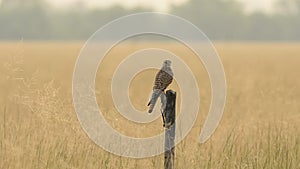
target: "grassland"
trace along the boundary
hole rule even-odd
[[[135,50],[147,47],[160,47],[171,51],[182,57],[189,65],[194,72],[197,79],[201,95],[199,114],[195,125],[189,134],[176,148],[176,168],[181,169],[300,169],[300,81],[299,77],[300,49],[300,44],[294,43],[215,43],[223,63],[227,79],[227,101],[224,116],[219,127],[210,140],[204,144],[198,144],[198,136],[208,111],[210,102],[210,86],[207,74],[204,68],[198,66],[199,61],[192,57],[192,52],[178,44],[152,44],[128,43],[112,49],[100,67],[96,82],[96,90],[98,103],[106,118],[115,129],[129,136],[146,137],[162,132],[160,118],[150,124],[142,125],[131,123],[124,118],[115,110],[111,99],[102,100],[101,98],[110,96],[109,87],[113,70],[120,60]],[[142,159],[133,159],[116,156],[106,152],[91,141],[81,128],[73,108],[71,91],[73,70],[78,54],[83,43],[79,42],[70,43],[54,42],[21,42],[15,43],[1,42],[0,47],[0,169],[67,168],[98,168],[102,169],[131,168],[163,168],[163,155]],[[137,109],[144,110],[149,95],[144,95],[143,91],[151,91],[152,81],[156,71],[150,70],[138,75],[133,81],[129,92],[131,101]],[[178,91],[178,87],[175,82],[171,87]]]

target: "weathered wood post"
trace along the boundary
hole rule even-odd
[[[167,101],[166,106],[163,112],[164,119],[165,135],[165,146],[164,151],[165,149],[164,158],[164,169],[174,169],[175,167],[174,168],[175,162],[174,164],[175,148],[175,131],[176,127],[175,122],[175,117],[176,97],[176,92],[172,91],[173,90],[168,90],[166,93],[166,99]]]

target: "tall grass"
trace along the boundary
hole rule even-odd
[[[204,144],[197,143],[198,135],[209,107],[210,93],[204,90],[210,90],[204,71],[196,75],[201,87],[202,100],[199,116],[193,129],[183,141],[176,146],[175,164],[178,169],[294,169],[300,169],[300,120],[299,109],[300,93],[294,86],[299,84],[298,75],[298,65],[300,58],[294,56],[300,53],[299,44],[284,45],[272,44],[216,44],[223,60],[228,82],[228,97],[225,113],[219,128],[210,140]],[[82,130],[72,106],[71,91],[71,82],[72,70],[80,44],[39,44],[31,43],[17,46],[5,43],[0,45],[1,59],[4,66],[0,68],[0,90],[2,94],[0,109],[0,168],[6,169],[25,168],[46,168],[50,169],[63,168],[79,168],[119,169],[163,168],[163,155],[142,159],[133,159],[117,156],[105,151],[93,143]],[[149,125],[141,125],[131,124],[125,121],[112,106],[111,102],[101,100],[101,94],[108,95],[104,89],[108,87],[109,83],[97,89],[99,104],[104,107],[106,119],[119,131],[129,135],[145,137],[162,131],[160,118]],[[144,109],[140,104],[142,100],[147,100],[148,95],[144,96],[138,93],[129,93],[133,104],[140,109]],[[110,54],[113,56],[117,56],[140,47],[139,45],[130,45],[125,48],[117,49]],[[185,50],[167,43],[164,47],[181,54]],[[133,87],[142,85],[146,79],[138,78],[132,83]],[[109,79],[109,73],[103,73],[98,78]],[[255,51],[261,51],[265,50],[257,55]],[[63,67],[67,68],[62,74]],[[194,70],[201,70],[195,66]]]

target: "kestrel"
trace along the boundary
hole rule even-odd
[[[150,106],[148,112],[148,113],[152,113],[154,107],[159,96],[160,98],[161,96],[161,101],[163,106],[162,110],[163,110],[166,103],[165,104],[166,100],[164,90],[170,85],[173,79],[173,73],[171,67],[171,61],[169,60],[165,60],[162,67],[156,75],[154,84],[152,96],[147,106]]]

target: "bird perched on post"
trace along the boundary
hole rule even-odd
[[[160,98],[161,96],[162,108],[163,111],[166,103],[166,97],[164,91],[171,83],[173,79],[173,73],[171,67],[171,61],[169,60],[165,60],[162,67],[156,75],[154,84],[152,96],[147,106],[149,106],[149,108],[148,113],[152,113],[154,107],[159,96]]]

